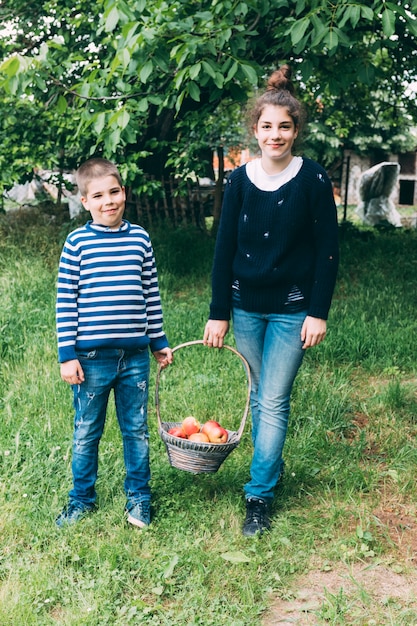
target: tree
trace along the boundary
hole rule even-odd
[[[34,7],[20,0],[0,4],[0,16],[8,28],[0,40],[0,53],[4,60],[0,67],[1,85],[9,99],[29,99],[38,110],[47,110],[51,125],[44,131],[54,137],[54,127],[65,121],[60,140],[66,151],[82,160],[95,152],[116,159],[125,177],[137,192],[149,185],[149,175],[157,180],[170,171],[201,171],[208,164],[198,158],[201,146],[221,146],[225,133],[219,132],[217,111],[241,108],[263,83],[265,75],[283,61],[292,61],[304,86],[303,95],[324,137],[331,137],[335,147],[361,133],[358,121],[372,122],[371,94],[390,95],[390,113],[385,107],[385,117],[411,121],[416,112],[411,98],[405,98],[406,84],[416,79],[416,0],[371,0],[367,6],[347,0],[299,0],[295,3],[287,0],[103,0],[93,3],[82,0],[43,0]],[[343,115],[337,115],[342,104]]]

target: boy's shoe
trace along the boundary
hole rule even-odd
[[[242,528],[243,535],[248,537],[256,535],[258,532],[261,536],[264,531],[270,529],[270,521],[268,517],[268,505],[264,500],[256,498],[248,498],[246,501],[246,517]]]
[[[56,525],[61,528],[66,525],[71,525],[76,523],[87,515],[94,510],[94,506],[89,506],[77,501],[70,501],[67,507],[64,508],[60,514],[56,519]]]
[[[151,519],[151,505],[150,501],[143,501],[129,505],[128,504],[127,513],[127,521],[131,524],[137,527],[142,528],[149,526]]]

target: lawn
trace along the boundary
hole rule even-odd
[[[70,388],[59,379],[54,324],[55,283],[58,258],[68,225],[59,225],[36,211],[0,218],[1,365],[0,369],[0,625],[126,626],[131,624],[169,626],[251,626],[279,623],[270,615],[275,605],[293,602],[302,581],[315,574],[367,571],[383,568],[388,579],[401,581],[386,594],[375,595],[365,581],[350,588],[327,589],[322,599],[302,610],[304,624],[417,624],[417,597],[398,596],[395,589],[416,574],[417,488],[415,478],[417,459],[417,375],[416,368],[417,304],[417,231],[405,229],[360,227],[350,221],[340,226],[341,266],[325,343],[307,353],[295,385],[288,438],[285,450],[286,474],[276,493],[271,533],[251,540],[241,536],[244,509],[242,486],[247,480],[251,455],[250,418],[247,422],[239,445],[215,473],[195,475],[171,466],[158,430],[155,402],[156,361],[152,365],[149,413],[153,501],[153,522],[145,532],[129,527],[125,522],[121,441],[112,404],[100,448],[97,512],[74,527],[58,530],[53,521],[65,502],[71,483],[72,406]],[[174,365],[162,374],[159,390],[163,419],[175,421],[191,413],[201,419],[217,415],[229,427],[238,427],[244,411],[246,385],[240,361],[231,351],[216,352],[199,345],[178,350]],[[213,240],[193,229],[151,229],[159,271],[166,329],[172,346],[201,339],[208,311]],[[234,346],[232,333],[227,342]]]

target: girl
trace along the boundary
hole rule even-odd
[[[251,123],[261,152],[261,157],[234,170],[227,181],[212,270],[212,298],[209,317],[203,336],[204,344],[221,349],[232,317],[237,348],[249,363],[252,380],[251,402],[253,455],[250,471],[250,481],[245,485],[246,513],[243,529],[244,536],[252,536],[270,528],[268,512],[276,486],[283,470],[282,453],[287,431],[291,390],[306,349],[318,345],[326,336],[326,323],[336,279],[338,264],[338,224],[331,183],[324,169],[312,160],[292,154],[294,143],[300,131],[302,108],[294,93],[290,68],[285,64],[270,76],[266,92],[255,101]]]

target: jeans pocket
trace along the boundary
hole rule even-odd
[[[83,352],[81,351],[77,352],[77,356],[79,360],[91,360],[96,359],[98,355],[98,351],[96,350],[90,350],[92,351],[87,351]]]

